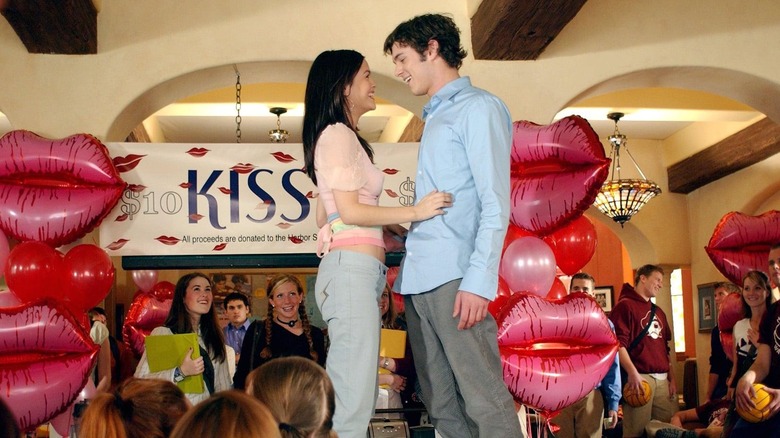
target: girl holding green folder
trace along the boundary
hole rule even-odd
[[[208,398],[212,394],[219,391],[231,389],[231,381],[228,367],[227,354],[222,332],[218,326],[216,310],[213,305],[213,286],[209,277],[201,273],[193,272],[180,278],[175,288],[172,304],[164,325],[153,330],[149,336],[195,333],[197,335],[198,351],[191,347],[184,353],[183,358],[176,366],[166,369],[152,371],[150,368],[149,351],[145,351],[135,372],[135,377],[145,377],[158,378],[182,384],[188,377],[201,376],[204,384],[193,392],[188,389],[183,389],[187,397],[193,405]],[[158,353],[176,355],[175,350]]]

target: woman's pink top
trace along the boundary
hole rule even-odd
[[[375,167],[362,147],[355,133],[342,122],[325,127],[318,140],[315,149],[314,164],[318,185],[320,201],[324,205],[328,218],[328,223],[319,230],[317,255],[322,256],[332,248],[360,244],[369,244],[385,248],[380,225],[368,227],[344,224],[340,218],[333,195],[333,190],[348,192],[357,190],[359,203],[370,205],[378,205],[378,198],[382,191],[384,176],[380,170]]]

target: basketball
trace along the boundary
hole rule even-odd
[[[623,390],[623,398],[627,404],[633,407],[640,407],[646,404],[650,399],[652,395],[651,389],[647,381],[642,380],[642,391],[640,392],[636,391],[632,388],[625,386]]]
[[[755,404],[755,408],[744,410],[737,408],[737,413],[745,420],[752,423],[757,423],[766,419],[768,414],[767,406],[772,400],[772,395],[765,390],[764,384],[754,383],[753,386],[756,395],[752,399]]]

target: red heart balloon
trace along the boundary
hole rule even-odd
[[[61,295],[62,291],[61,275],[62,269],[62,255],[51,247],[41,242],[31,241],[18,243],[9,253],[5,271],[6,280],[9,288],[22,303],[28,303],[56,295]]]
[[[596,229],[588,218],[584,216],[578,217],[565,226],[556,230],[542,239],[549,244],[552,249],[555,256],[557,266],[566,275],[570,276],[576,273],[588,263],[595,253],[597,241]]]
[[[560,279],[556,277],[553,282],[553,284],[550,289],[546,297],[549,300],[558,300],[563,298],[568,295],[568,291],[563,283]]]
[[[721,331],[719,335],[722,347],[728,358],[733,362],[734,358],[736,352],[734,344],[734,337],[732,331]]]
[[[63,260],[64,301],[76,312],[84,312],[100,303],[108,293],[113,285],[114,275],[114,268],[110,258],[106,252],[98,246],[86,244],[82,244],[74,247],[68,251]]]
[[[122,331],[124,341],[128,344],[133,352],[139,357],[144,353],[144,338],[149,335],[154,328],[163,325],[171,307],[172,300],[161,301],[151,294],[142,293],[135,296],[126,315]]]
[[[729,293],[722,301],[719,308],[718,321],[718,327],[721,332],[730,332],[733,328],[737,321],[742,320],[745,316],[745,312],[741,295],[737,293]]]

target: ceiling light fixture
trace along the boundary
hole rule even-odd
[[[627,140],[625,135],[621,134],[618,128],[618,121],[626,114],[618,112],[612,112],[606,116],[615,122],[614,133],[608,137],[611,147],[610,157],[612,161],[610,179],[604,183],[596,198],[594,205],[603,213],[611,218],[622,226],[645,205],[650,199],[660,194],[661,190],[657,184],[647,179],[627,148]],[[621,179],[620,151],[621,147],[626,152],[638,171],[642,179]]]
[[[288,131],[281,129],[281,123],[280,119],[281,115],[287,112],[287,109],[282,107],[273,107],[268,110],[277,116],[277,123],[276,121],[277,128],[269,131],[269,137],[272,143],[286,143],[289,135]]]

